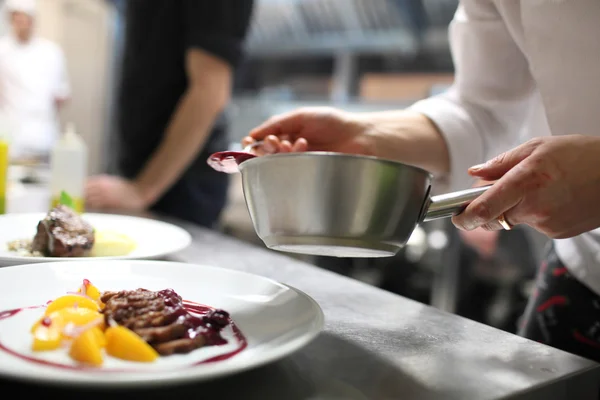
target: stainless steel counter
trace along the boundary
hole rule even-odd
[[[317,268],[305,263],[187,224],[181,224],[193,234],[194,245],[169,259],[176,261],[214,265],[266,276],[294,286],[315,298],[324,310],[326,321],[325,330],[315,341],[290,357],[262,368],[209,383],[145,391],[109,393],[122,398],[164,399],[193,399],[208,398],[231,399],[401,399],[405,400],[452,399],[541,399],[548,400],[569,399],[586,400],[599,398],[600,369],[598,364],[439,310]],[[81,391],[35,386],[0,380],[0,387],[6,399],[37,395],[65,398],[105,399],[108,394],[94,389]]]

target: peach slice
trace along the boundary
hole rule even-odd
[[[94,327],[90,329],[94,334],[96,336],[96,340],[98,344],[101,348],[105,348],[106,346],[106,338],[104,332],[98,327]]]
[[[97,328],[92,328],[85,331],[81,334],[72,342],[69,353],[70,357],[76,361],[94,366],[98,366],[102,365],[103,361],[102,348],[99,342],[98,331],[102,336],[102,332]]]
[[[62,337],[62,330],[57,326],[45,326],[41,325],[36,328],[34,332],[34,337],[32,345],[32,350],[37,352],[42,351],[49,351],[58,349],[61,345]]]
[[[88,325],[92,325],[100,330],[104,329],[104,322],[102,314],[97,311],[79,307],[75,308],[64,308],[43,317],[34,324],[31,330],[34,337],[32,348],[35,351],[56,350],[60,345],[62,340],[70,336],[66,331],[69,326],[75,329],[84,327]],[[98,322],[97,326],[94,322]]]
[[[123,360],[139,362],[151,362],[158,358],[159,354],[146,342],[138,335],[134,332],[122,326],[113,326],[107,328],[105,332],[106,342],[106,350],[109,355]]]
[[[98,311],[99,307],[98,303],[94,301],[89,298],[79,295],[71,294],[59,297],[50,303],[46,308],[45,315],[47,316],[51,314],[56,311],[67,308],[72,308],[77,307],[86,308],[92,310]]]
[[[78,293],[82,293],[83,295],[87,296],[95,301],[99,303],[101,303],[100,298],[101,294],[98,288],[92,284],[89,280],[85,279],[84,278],[82,286],[78,289]]]

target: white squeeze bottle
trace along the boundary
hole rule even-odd
[[[65,194],[69,197],[76,212],[81,213],[84,211],[84,189],[87,176],[87,169],[88,149],[82,137],[76,133],[75,128],[73,123],[68,123],[65,131],[55,145],[51,154],[51,180],[50,184],[51,194],[51,208],[61,203],[61,197]]]

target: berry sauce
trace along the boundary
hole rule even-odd
[[[164,300],[165,305],[171,308],[172,312],[187,328],[187,338],[193,338],[201,334],[206,340],[206,345],[223,345],[228,343],[221,335],[221,330],[231,323],[231,319],[228,312],[219,309],[215,309],[205,306],[183,301],[172,289],[167,289],[157,292]]]

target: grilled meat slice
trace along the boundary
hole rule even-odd
[[[88,256],[91,251],[94,244],[95,237],[93,227],[88,223],[82,219],[82,217],[69,207],[63,205],[59,205],[51,210],[44,219],[39,222],[37,228],[37,232],[33,240],[32,247],[32,252],[39,252],[48,257],[81,257]]]
[[[101,301],[105,304],[103,311],[108,326],[113,321],[132,330],[141,337],[162,355],[168,355],[176,353],[188,353],[198,348],[208,345],[227,343],[220,335],[220,330],[229,323],[229,315],[224,311],[216,310],[205,316],[195,316],[188,312],[184,307],[182,298],[173,291],[169,289],[156,292],[143,289],[115,292],[104,292],[101,297]]]

